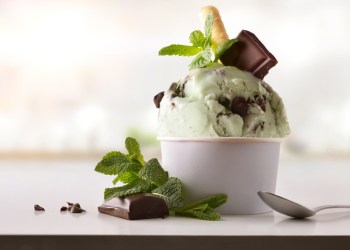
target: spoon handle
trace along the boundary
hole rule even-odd
[[[325,206],[320,206],[313,209],[314,212],[316,213],[320,211],[325,209],[340,208],[350,208],[350,205],[323,205]]]

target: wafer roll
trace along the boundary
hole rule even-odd
[[[213,6],[206,6],[201,9],[200,14],[201,21],[204,23],[207,17],[210,13],[213,13],[213,22],[212,37],[213,49],[214,49],[219,45],[229,40],[229,38],[223,23],[221,19],[221,17],[217,8]]]

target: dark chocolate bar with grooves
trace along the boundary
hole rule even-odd
[[[98,207],[98,211],[105,214],[130,220],[134,220],[156,218],[164,218],[168,216],[169,212],[167,206],[165,202],[161,197],[148,193],[140,193],[120,198],[114,198],[110,200]]]
[[[237,37],[238,42],[234,43],[220,58],[220,60],[224,65],[229,66],[234,66],[238,68],[252,73],[256,78],[262,79],[266,76],[271,68],[277,64],[277,59],[270,53],[259,39],[251,32],[246,30],[242,30]]]

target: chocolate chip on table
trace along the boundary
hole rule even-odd
[[[240,97],[238,96],[233,99],[231,103],[231,110],[234,114],[238,114],[239,115],[242,117],[246,116],[248,111],[248,102],[244,99],[246,98]]]
[[[34,206],[34,210],[37,211],[45,211],[45,209],[39,205],[37,204],[35,205]]]
[[[79,203],[75,203],[67,202],[69,208],[73,207],[74,206],[81,208],[80,204]]]
[[[63,211],[67,211],[69,209],[65,206],[62,206],[60,210],[62,212]]]
[[[154,96],[153,100],[156,107],[156,108],[160,108],[160,103],[164,96],[164,92],[165,91],[161,92]]]
[[[79,203],[75,203],[67,202],[68,206],[68,211],[70,211],[72,213],[78,213],[87,212],[83,209],[82,209]]]
[[[78,206],[73,205],[70,211],[72,213],[81,213],[86,211]]]

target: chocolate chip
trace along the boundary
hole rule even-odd
[[[68,210],[69,210],[73,207],[72,206],[76,204],[80,207],[80,204],[78,203],[67,202],[68,206]]]
[[[178,96],[174,93],[172,93],[170,97],[170,99],[172,99]]]
[[[62,206],[60,210],[61,211],[67,211],[69,209],[67,207],[63,206]]]
[[[164,96],[164,92],[165,91],[161,92],[154,96],[153,100],[156,107],[156,108],[160,108],[160,103],[162,99]]]
[[[191,75],[187,75],[184,80],[183,83],[184,86],[188,81],[192,79],[192,76]]]
[[[37,205],[34,205],[35,212],[36,211],[45,211],[45,209],[39,205],[35,204]]]
[[[248,111],[248,102],[244,99],[246,98],[240,97],[236,97],[232,100],[231,105],[231,111],[235,114],[237,114],[241,116],[242,117],[246,116]]]
[[[254,135],[260,127],[261,131],[262,130],[264,129],[265,123],[264,121],[261,121],[255,125],[252,131],[253,131]]]
[[[80,204],[79,203],[75,203],[67,202],[68,206],[68,211],[70,211],[72,213],[80,213],[85,212],[85,210],[81,208]]]
[[[219,104],[220,104],[226,108],[228,109],[232,109],[230,108],[230,104],[231,104],[229,99],[225,97],[220,97],[218,100]]]
[[[266,111],[266,97],[264,96],[255,95],[253,99],[248,98],[247,102],[250,104],[257,104],[265,113]]]
[[[85,212],[85,210],[81,208],[79,204],[74,204],[71,208],[70,212],[75,213],[80,213]]]
[[[264,99],[260,97],[259,96],[256,100],[256,102],[261,108],[265,113],[266,111],[266,103]]]

